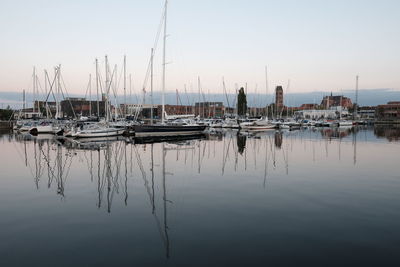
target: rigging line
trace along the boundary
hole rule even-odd
[[[37,84],[38,84],[40,89],[41,89],[42,94],[46,94],[45,93],[41,85],[40,80],[39,80],[37,75],[36,74],[36,78]]]
[[[65,94],[67,95],[69,104],[70,104],[72,112],[73,112],[74,116],[74,118],[77,118],[69,96],[67,90],[63,77],[61,73],[62,72],[59,72],[59,75],[61,79],[62,85],[64,86]],[[65,96],[63,91],[63,87],[62,86],[60,87],[63,98],[65,99]],[[60,68],[59,70],[60,71]]]
[[[69,155],[70,161],[70,162],[67,169],[67,172],[64,178],[64,183],[66,182],[69,175],[71,164],[72,166],[72,158],[74,157],[70,156]],[[64,165],[64,170],[65,168],[65,164],[66,166],[67,158]]]
[[[22,161],[24,161],[24,159],[21,153],[16,145],[16,143],[14,142],[12,142]],[[33,176],[34,176],[33,171],[30,165],[29,161],[27,161],[27,164],[32,175]]]
[[[89,79],[87,86],[85,94],[85,100],[87,98],[87,94],[89,90],[90,84],[91,83]]]
[[[164,19],[166,11],[166,4],[165,4],[159,24],[155,40],[153,46],[153,59],[157,48],[161,33],[163,24],[164,24]],[[145,90],[150,75],[151,69],[151,59],[150,57],[148,64],[146,73],[142,88]]]
[[[55,78],[54,79],[53,84],[51,84],[48,74],[48,73],[45,69],[45,80],[47,79],[48,82],[50,86],[49,91],[49,93],[45,101],[47,104],[47,100],[50,94],[50,92],[51,92],[55,101],[56,101],[56,98],[52,89],[52,88],[54,84]],[[51,117],[53,117],[53,115],[49,107],[49,112]]]
[[[53,165],[53,169],[50,164],[50,160],[45,156],[47,155],[45,155],[43,150],[41,150],[42,153],[44,158],[47,163],[48,168],[48,172],[50,170],[52,176],[50,181],[49,179],[48,187],[49,186],[50,186],[53,180],[53,178],[55,178],[56,177],[53,170],[54,166]],[[49,173],[48,173],[49,175],[51,174]]]
[[[100,92],[103,96],[104,92],[103,91],[103,87],[102,83],[103,79],[101,75],[101,71],[99,72],[98,70],[97,75],[98,80],[100,91]]]
[[[55,84],[56,78],[58,74],[58,69],[56,69],[56,72],[54,77],[53,82],[50,82],[50,81],[47,71],[46,72],[46,76],[50,86],[49,91],[46,98],[45,102],[47,102],[51,92],[51,94],[52,94],[55,101],[56,101],[56,98],[54,94],[53,87]]]

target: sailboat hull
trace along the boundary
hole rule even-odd
[[[255,125],[251,126],[248,126],[242,127],[242,130],[249,131],[258,131],[275,130],[276,128],[276,126],[274,125]]]
[[[120,129],[114,128],[116,129],[103,129],[99,130],[85,131],[77,132],[74,137],[77,138],[92,138],[105,137],[118,136],[123,134],[125,130],[124,129]]]
[[[173,136],[177,136],[194,135],[202,133],[205,130],[206,126],[179,126],[157,125],[140,125],[134,127],[135,137],[154,137]]]
[[[30,128],[28,132],[34,135],[39,134],[47,134],[51,133],[53,134],[57,133],[60,129],[56,127],[53,127],[53,125],[48,125],[42,126],[38,125],[40,126],[35,126]]]

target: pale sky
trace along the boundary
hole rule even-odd
[[[168,17],[167,70],[167,90],[172,91],[177,88],[182,91],[185,83],[189,90],[197,91],[197,76],[201,77],[203,92],[222,93],[221,79],[224,75],[229,91],[233,92],[235,82],[242,86],[247,82],[249,91],[254,92],[257,84],[259,92],[265,92],[265,65],[269,70],[269,91],[279,84],[285,86],[290,78],[289,92],[337,91],[355,88],[355,75],[360,75],[360,88],[392,88],[400,91],[400,1],[378,0],[374,1],[362,0],[295,0],[291,1],[245,0],[170,0]],[[69,93],[85,94],[89,73],[94,74],[94,59],[98,57],[103,68],[105,54],[121,71],[123,55],[127,55],[128,73],[132,73],[136,92],[142,86],[150,52],[161,16],[164,0],[123,1],[43,0],[30,1],[0,0],[0,91],[21,91],[32,87],[30,83],[33,65],[38,69],[39,75],[43,76],[43,68],[51,71],[55,65],[61,64],[63,76]],[[155,62],[155,89],[160,90],[161,70],[161,50],[157,50]]]

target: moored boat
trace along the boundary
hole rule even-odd
[[[187,125],[189,126],[183,125],[135,125],[134,127],[135,137],[140,137],[157,136],[161,137],[162,136],[177,136],[190,135],[201,134],[205,130],[207,126],[203,125]]]

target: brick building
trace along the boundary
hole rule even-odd
[[[223,102],[196,102],[194,108],[194,112],[195,116],[196,116],[200,115],[200,117],[207,118],[221,118],[223,117],[225,112],[225,108],[223,104]]]
[[[303,104],[297,109],[300,110],[311,110],[316,109],[318,108],[318,104],[312,104],[306,103],[308,104]]]
[[[97,111],[97,101],[93,101],[87,100],[84,98],[66,98],[66,99],[60,102],[62,114],[63,114],[63,117],[74,117],[74,113],[76,116],[80,115],[85,116],[89,116],[90,114],[90,108],[92,116],[97,116],[98,112]],[[100,117],[104,117],[105,115],[105,101],[104,100],[100,101],[99,100],[99,105]]]
[[[331,94],[330,96],[326,96],[322,99],[321,104],[324,108],[328,109],[331,107],[335,107],[340,106],[348,109],[353,107],[353,104],[350,98],[340,95],[334,96]]]
[[[376,109],[376,116],[378,119],[393,120],[400,120],[400,101],[391,101],[386,104],[382,105],[378,105]]]
[[[193,108],[192,106],[178,105],[165,105],[165,111],[167,114],[168,115],[182,115],[193,114]],[[162,105],[158,105],[157,108],[158,111],[157,112],[161,117],[162,111]]]

